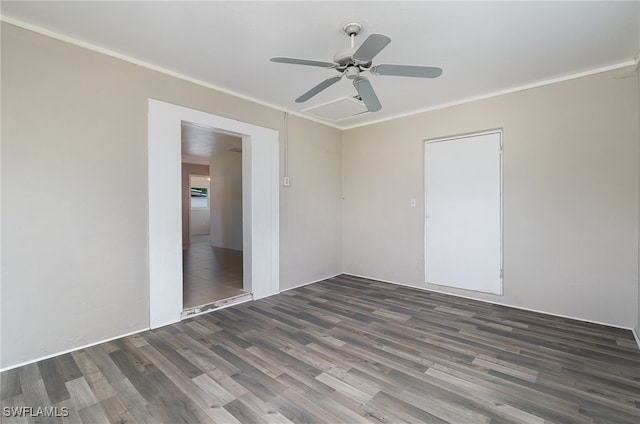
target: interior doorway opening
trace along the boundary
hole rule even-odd
[[[181,127],[181,149],[183,200],[183,261],[183,308],[182,317],[252,298],[250,291],[245,289],[243,276],[242,179],[242,138],[236,135],[220,131],[208,126],[182,120]]]
[[[213,128],[222,133],[231,134],[241,139],[242,181],[242,207],[243,287],[252,294],[253,300],[279,293],[279,147],[278,132],[271,129],[156,100],[148,99],[148,197],[149,271],[149,325],[152,329],[180,321],[183,317],[182,266],[183,236],[181,202],[181,128],[183,121]]]

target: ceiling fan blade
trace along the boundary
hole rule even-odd
[[[384,64],[371,67],[370,72],[377,75],[382,75],[399,76],[410,77],[433,78],[439,77],[442,73],[442,69],[437,67],[416,66],[408,65],[397,65]]]
[[[380,110],[382,106],[369,80],[363,77],[358,78],[354,79],[353,83],[357,91],[359,96],[362,100],[365,105],[370,112],[375,112]]]
[[[385,35],[379,34],[371,34],[354,53],[352,57],[356,61],[363,63],[370,62],[384,47],[390,43],[391,39]]]
[[[273,62],[293,64],[311,66],[327,68],[331,68],[335,66],[334,63],[318,61],[309,60],[292,58],[282,57],[276,57],[269,59]]]
[[[296,103],[300,103],[304,102],[308,100],[327,88],[339,81],[342,77],[342,75],[334,77],[325,80],[311,89],[295,100]]]

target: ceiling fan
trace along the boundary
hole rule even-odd
[[[351,47],[336,54],[332,62],[328,62],[282,57],[275,57],[271,59],[272,62],[293,64],[336,69],[340,75],[326,79],[300,96],[295,101],[299,103],[305,102],[345,77],[352,80],[357,92],[356,98],[362,101],[367,108],[369,112],[375,112],[380,110],[382,106],[369,80],[360,73],[367,71],[376,75],[382,75],[427,78],[436,78],[442,74],[442,68],[433,67],[406,65],[384,64],[372,66],[372,60],[380,51],[390,43],[390,38],[381,34],[371,34],[359,47],[355,48],[355,38],[362,29],[362,24],[355,22],[350,22],[344,25],[343,29],[351,39]]]

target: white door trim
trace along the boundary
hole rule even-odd
[[[224,132],[230,132],[242,136],[243,186],[243,216],[244,288],[252,292],[255,299],[279,293],[279,144],[277,131],[152,99],[148,101],[148,172],[149,256],[149,310],[150,328],[156,328],[179,321],[183,308],[182,285],[181,182],[181,121],[187,121],[208,126]]]

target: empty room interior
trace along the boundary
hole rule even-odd
[[[640,423],[640,1],[570,2],[267,2],[37,2],[1,1],[1,144],[0,367],[1,423]]]

